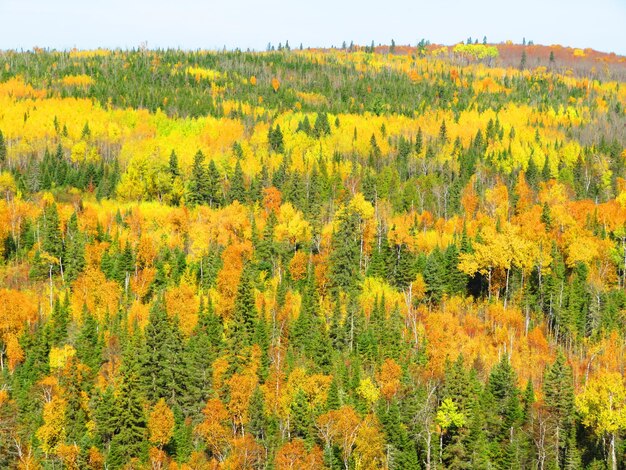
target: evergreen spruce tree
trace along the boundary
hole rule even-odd
[[[223,201],[223,197],[221,185],[221,177],[217,168],[215,164],[214,160],[210,160],[208,167],[208,173],[207,177],[208,187],[207,194],[208,192],[209,203],[211,207],[218,207],[222,205]]]
[[[343,326],[343,317],[341,303],[339,294],[336,290],[333,296],[333,307],[330,328],[330,337],[333,349],[343,351],[346,345],[346,339],[345,330]]]
[[[488,435],[494,443],[500,444],[496,449],[496,459],[502,467],[511,466],[511,450],[510,445],[514,439],[518,438],[517,433],[521,424],[523,416],[519,394],[516,384],[517,376],[510,363],[508,356],[504,355],[499,363],[492,370],[485,391],[487,395],[486,410],[490,409],[491,421],[488,425]]]
[[[256,323],[252,339],[252,343],[258,345],[261,351],[260,364],[258,375],[261,382],[264,382],[267,377],[268,371],[269,373],[270,360],[268,352],[270,347],[270,340],[267,321],[266,320],[266,316],[264,308],[263,308]]]
[[[317,138],[327,135],[331,134],[331,129],[327,114],[324,112],[320,112],[322,113],[318,113],[313,127],[313,135]]]
[[[210,182],[205,168],[204,167],[204,156],[201,150],[198,150],[194,157],[188,189],[188,193],[187,202],[191,205],[196,205],[210,202]]]
[[[169,170],[172,180],[175,178],[180,176],[180,171],[178,163],[178,158],[174,150],[172,150],[169,159]]]
[[[190,418],[185,417],[185,416],[179,408],[174,408],[174,426],[171,444],[168,447],[168,453],[175,455],[176,462],[183,463],[188,461],[194,449],[193,434],[193,423]]]
[[[7,147],[5,139],[1,129],[0,130],[0,168],[4,167],[7,161]]]
[[[63,377],[61,383],[65,391],[64,396],[66,401],[65,418],[69,426],[66,427],[67,439],[71,442],[82,444],[88,443],[87,425],[88,419],[87,411],[84,405],[84,397],[87,393],[86,387],[91,384],[87,381],[88,377],[85,373],[84,369],[80,368],[75,358],[70,358],[66,367],[67,372]]]
[[[229,198],[231,202],[236,200],[243,204],[247,203],[247,191],[245,187],[243,173],[239,159],[237,161],[231,183],[229,193]]]
[[[414,445],[407,432],[406,427],[401,418],[400,409],[397,402],[394,399],[388,406],[381,402],[377,408],[377,415],[382,426],[386,438],[387,448],[387,454],[390,462],[389,469],[419,469],[420,467]]]
[[[233,372],[239,372],[247,359],[258,317],[254,296],[254,285],[253,281],[254,271],[252,264],[248,262],[244,267],[239,283],[235,301],[233,316],[230,326],[227,332],[227,342],[228,348],[232,361],[231,366]]]
[[[553,365],[547,367],[544,377],[543,388],[545,405],[549,415],[549,431],[554,452],[552,459],[558,467],[563,468],[570,452],[569,445],[575,445],[575,409],[573,379],[572,371],[564,356],[560,350]],[[570,459],[577,457],[570,455]]]
[[[359,230],[360,222],[360,218],[357,212],[352,210],[347,210],[339,216],[339,225],[338,230],[332,235],[330,258],[330,278],[334,288],[337,289],[350,290],[355,288],[361,276],[359,264],[360,260],[360,235]]]
[[[66,293],[64,302],[62,303],[59,298],[56,299],[47,327],[49,331],[48,337],[51,345],[57,347],[62,346],[66,342],[68,334],[68,326],[70,321],[69,302],[69,295]]]
[[[114,390],[112,386],[108,386],[105,390],[97,393],[93,401],[93,417],[95,422],[94,437],[95,442],[100,448],[109,449],[111,441],[117,430],[117,413],[120,411],[116,409],[116,400]]]
[[[258,441],[262,441],[266,439],[268,430],[268,425],[266,412],[264,395],[260,387],[256,387],[251,396],[249,406],[249,413],[248,430]]]
[[[368,266],[367,275],[371,277],[377,277],[381,279],[387,279],[389,274],[389,269],[388,262],[389,258],[386,234],[383,234],[379,248],[375,241],[374,246],[371,251],[372,255]]]
[[[452,242],[444,252],[445,280],[445,286],[444,291],[450,295],[465,295],[468,281],[468,276],[458,269],[460,258],[460,252],[456,244]]]
[[[446,272],[445,260],[441,251],[437,248],[434,249],[428,257],[426,261],[426,265],[424,271],[424,280],[426,284],[426,293],[430,300],[436,303],[440,301],[446,288],[446,278],[449,273]]]
[[[115,433],[111,440],[111,447],[106,463],[115,469],[120,468],[126,464],[133,458],[144,459],[147,451],[147,425],[143,407],[143,398],[141,394],[141,385],[138,369],[124,367],[121,380],[115,400],[114,416],[116,416]]]
[[[77,214],[74,212],[68,221],[65,247],[63,256],[64,264],[64,276],[67,282],[73,282],[78,276],[85,268],[86,264],[85,257],[85,238],[78,228]]]
[[[102,362],[102,357],[103,345],[102,338],[99,332],[99,325],[95,317],[84,307],[82,318],[82,326],[78,334],[75,345],[76,351],[76,356],[81,362],[89,367],[94,376],[98,371]]]
[[[179,404],[185,383],[182,344],[182,340],[177,320],[168,318],[163,299],[158,299],[152,307],[150,311],[148,322],[144,330],[145,341],[141,357],[141,378],[146,399],[152,404],[163,397],[171,407]]]
[[[390,263],[393,267],[390,273],[393,283],[396,287],[402,290],[406,289],[415,279],[415,258],[413,254],[406,245],[397,245],[384,253],[391,257]]]
[[[209,396],[212,384],[212,365],[222,349],[223,326],[221,318],[215,314],[210,298],[207,305],[201,304],[197,324],[184,351],[184,362],[186,370],[187,384],[183,403],[183,407],[191,413],[198,416]]]
[[[284,153],[285,149],[284,150],[283,134],[278,123],[275,128],[270,125],[268,136],[268,140],[270,145],[270,149],[275,152],[280,153]]]
[[[42,237],[42,247],[45,252],[56,260],[60,260],[63,254],[63,240],[61,234],[59,217],[56,204],[54,203],[49,205],[44,209]]]
[[[314,430],[314,421],[308,399],[306,394],[302,388],[298,388],[292,401],[289,406],[291,419],[290,418],[291,434],[292,437],[299,437],[308,442],[313,442]]]

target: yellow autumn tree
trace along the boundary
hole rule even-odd
[[[600,374],[590,379],[581,393],[576,396],[576,405],[583,418],[583,424],[591,428],[599,437],[608,439],[608,449],[607,458],[612,469],[617,470],[618,466],[616,451],[616,443],[617,435],[626,428],[626,388],[623,375],[619,373],[608,372]]]

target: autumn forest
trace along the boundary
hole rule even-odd
[[[280,44],[264,52],[131,49],[0,51],[0,469],[171,469],[345,469],[626,469],[626,58],[587,49],[505,43],[496,45],[469,39],[456,45],[368,46],[310,49]]]

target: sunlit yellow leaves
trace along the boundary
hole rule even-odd
[[[485,195],[485,201],[489,215],[495,218],[499,218],[502,221],[508,220],[509,202],[508,190],[504,184],[500,184],[491,189],[486,190]]]
[[[296,94],[301,101],[309,105],[318,106],[323,105],[327,103],[327,99],[325,96],[318,93],[314,93],[298,91]]]
[[[497,47],[480,44],[466,44],[460,43],[454,46],[453,51],[454,52],[461,55],[477,59],[491,58],[495,58],[499,56],[499,53]]]
[[[616,433],[626,428],[626,389],[623,376],[619,373],[602,373],[590,379],[583,390],[576,398],[576,404],[583,418],[583,424],[593,429],[599,436]]]
[[[20,331],[24,323],[31,323],[35,321],[37,317],[37,305],[35,296],[30,292],[26,290],[19,291],[2,288],[0,291],[0,311],[4,312],[0,317],[0,333]]]
[[[49,354],[49,361],[51,369],[59,369],[64,368],[66,364],[69,359],[75,356],[76,352],[75,348],[70,345],[65,345],[59,348],[55,347],[52,347]]]
[[[120,286],[114,281],[110,281],[106,279],[102,271],[90,268],[83,272],[73,284],[73,294],[71,299],[72,311],[75,318],[81,318],[84,307],[93,315],[100,320],[104,319],[106,315],[114,314],[117,310],[120,293]]]
[[[277,240],[286,242],[293,247],[309,239],[311,230],[309,222],[305,219],[302,213],[296,209],[289,203],[284,203],[280,208],[278,216],[278,222],[275,229],[275,236]]]
[[[374,415],[368,415],[364,420],[358,431],[357,438],[355,442],[355,456],[356,468],[366,470],[384,469],[387,468],[385,451],[386,443],[385,436],[381,429],[377,419]]]
[[[370,277],[366,277],[363,283],[363,288],[360,296],[361,304],[364,308],[364,312],[368,317],[375,307],[375,303],[381,301],[384,297],[387,308],[392,308],[396,305],[404,305],[404,300],[402,294],[395,289],[384,279]]]
[[[371,407],[377,402],[380,396],[380,391],[376,385],[372,381],[369,377],[365,377],[367,378],[361,380],[359,385],[357,388],[357,392]]]
[[[0,195],[4,196],[5,200],[9,198],[16,193],[16,184],[13,175],[6,171],[0,172]]]
[[[30,84],[26,84],[20,76],[8,79],[6,82],[0,82],[0,96],[4,95],[16,98],[43,98],[46,94],[45,90],[35,90]]]
[[[43,415],[43,424],[36,432],[37,437],[40,441],[40,446],[43,452],[47,454],[54,454],[58,446],[64,442],[66,433],[65,428],[65,420],[66,400],[56,396],[51,400],[44,404]]]
[[[171,288],[166,292],[165,297],[166,308],[169,315],[177,318],[182,332],[187,335],[190,335],[196,325],[198,319],[197,314],[199,307],[199,300],[196,295],[196,290],[189,276],[184,276],[179,285]]]
[[[437,423],[444,431],[452,427],[461,427],[465,425],[466,421],[464,414],[459,411],[457,406],[451,398],[445,398],[437,411],[436,418]]]
[[[83,74],[79,75],[68,75],[64,77],[59,82],[65,86],[74,87],[87,87],[93,84],[94,82],[93,78],[88,75]]]
[[[197,82],[201,79],[212,81],[220,80],[224,78],[224,74],[216,70],[209,69],[200,67],[188,67],[185,71],[187,74],[194,77]]]
[[[569,267],[573,267],[580,262],[588,265],[593,260],[599,256],[600,252],[604,245],[601,241],[596,238],[591,234],[581,230],[571,230],[564,235],[566,254],[566,263]]]
[[[174,414],[162,398],[154,405],[154,406],[149,416],[148,422],[149,438],[150,442],[160,447],[166,445],[170,440],[172,438],[174,425]]]

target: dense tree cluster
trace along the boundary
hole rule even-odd
[[[626,383],[623,378],[626,298],[625,83],[596,71],[565,73],[550,54],[550,70],[527,59],[524,68],[505,68],[499,51],[510,55],[510,47],[487,45],[486,41],[445,48],[422,43],[416,50],[403,46],[294,51],[287,46],[274,52],[91,51],[0,52],[0,468],[307,469],[621,468],[626,460]]]

